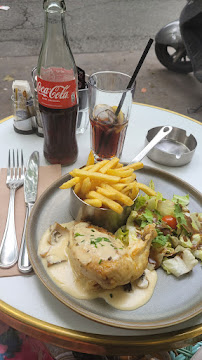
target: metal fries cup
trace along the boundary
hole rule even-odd
[[[124,206],[123,211],[120,215],[114,211],[110,209],[102,208],[97,208],[90,205],[86,203],[81,199],[77,196],[72,187],[70,190],[70,212],[73,218],[77,221],[85,221],[90,222],[94,225],[100,226],[109,231],[113,233],[120,227],[125,224],[128,217],[131,211],[133,206]]]

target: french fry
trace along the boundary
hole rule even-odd
[[[116,183],[118,184],[111,184],[111,186],[115,189],[119,191],[122,191],[125,186],[126,188],[126,184]]]
[[[83,180],[80,191],[81,198],[84,198],[87,192],[88,193],[90,191],[91,187],[91,182],[89,177],[87,177]]]
[[[95,164],[93,166],[90,170],[94,172],[96,172],[100,170],[103,166],[109,162],[109,160],[104,160],[99,162],[98,162]]]
[[[126,194],[134,201],[134,198],[135,200],[139,192],[139,189],[137,185],[137,182],[134,182],[132,187],[128,190],[127,190]]]
[[[69,173],[74,177],[88,177],[91,179],[100,181],[104,181],[107,183],[115,183],[119,182],[120,178],[120,177],[110,175],[106,174],[104,174],[96,172],[87,171],[80,169],[75,169]]]
[[[90,205],[96,207],[100,208],[101,206],[102,208],[102,201],[98,199],[84,199],[84,203],[85,202]]]
[[[102,181],[94,180],[91,179],[91,190],[95,190],[97,186],[100,186],[101,182]]]
[[[86,198],[93,199],[97,199],[101,200],[103,205],[108,208],[109,208],[118,213],[121,214],[123,210],[123,207],[121,205],[114,201],[110,199],[109,199],[101,194],[96,192],[97,191],[90,191],[86,196]]]
[[[123,167],[123,164],[119,163],[117,163],[117,164],[114,168],[114,169],[118,169]]]
[[[129,169],[125,171],[122,171],[122,167],[119,171],[119,169],[111,169],[107,170],[107,172],[106,173],[110,175],[119,176],[123,178],[125,178],[131,176],[133,173],[133,169]]]
[[[100,170],[100,172],[104,174],[110,169],[116,165],[119,161],[119,158],[114,157],[113,159],[108,161],[108,163],[105,163],[107,164],[103,166]]]
[[[119,191],[110,186],[111,185],[106,184],[102,184],[102,187],[98,188],[97,187],[97,192],[98,192],[110,198],[113,200],[119,201],[120,202],[125,205],[129,206],[133,205],[133,200],[132,202],[131,198],[130,198]],[[107,191],[110,194],[107,196]],[[105,191],[106,193],[104,193]]]
[[[88,159],[86,164],[87,166],[90,165],[94,165],[94,155],[92,149],[89,154]]]
[[[75,168],[69,174],[73,177],[59,187],[62,189],[66,189],[74,187],[74,191],[83,201],[92,206],[97,207],[105,207],[111,209],[117,213],[121,214],[123,210],[123,206],[132,206],[135,198],[136,198],[140,189],[149,195],[154,195],[157,193],[147,186],[136,181],[136,175],[134,171],[143,168],[143,163],[139,162],[130,164],[125,166],[119,162],[119,158],[116,157],[110,160],[105,160],[95,163],[93,151],[90,151],[87,161],[86,166],[80,169]]]
[[[134,186],[132,189],[131,194],[131,199],[134,200],[137,196],[139,192],[139,190],[138,186]]]
[[[151,196],[155,196],[156,194],[156,192],[152,189],[146,185],[141,183],[137,183],[138,188],[144,192],[148,195]]]
[[[131,183],[126,186],[122,191],[122,193],[126,194],[135,187],[136,189],[137,187],[137,182],[135,181]]]
[[[87,171],[92,169],[94,165],[89,165],[82,168],[82,169]]]
[[[96,192],[98,192],[98,193],[103,195],[108,198],[114,200],[116,200],[115,196],[115,192],[113,192],[104,188],[98,187],[96,188]]]
[[[128,184],[132,182],[136,179],[136,174],[134,173],[130,176],[125,178],[121,178],[120,183],[122,183],[127,184],[128,182]]]
[[[77,183],[74,187],[74,191],[78,196],[81,188],[82,182],[81,181]]]
[[[60,186],[60,189],[66,189],[70,188],[75,185],[80,181],[80,178],[79,177],[75,177],[71,179],[64,183]]]
[[[138,170],[142,168],[143,168],[143,163],[141,162],[136,162],[138,163],[133,163],[126,166],[124,166],[120,169],[123,171],[127,170],[132,168],[134,170]]]

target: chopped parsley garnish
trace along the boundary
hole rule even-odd
[[[95,246],[97,249],[97,243],[93,240],[91,240],[90,244]]]
[[[103,239],[103,237],[97,237],[99,238],[95,238],[95,240],[97,243],[102,241]]]
[[[91,239],[90,244],[94,245],[97,249],[97,245],[99,242],[101,246],[105,246],[101,243],[102,241],[109,242],[111,241],[107,238],[103,237],[98,237],[94,239]]]
[[[85,236],[83,234],[75,233],[74,237],[81,236]]]
[[[95,232],[95,230],[93,229],[90,230],[93,232]]]
[[[102,260],[101,258],[99,261],[99,264],[101,264]]]

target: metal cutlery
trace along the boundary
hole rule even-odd
[[[23,186],[24,182],[24,173],[25,173],[23,156],[23,152],[21,149],[20,162],[19,161],[19,153],[17,149],[16,155],[13,149],[11,157],[11,150],[9,150],[8,159],[7,175],[6,184],[10,191],[10,197],[9,202],[7,219],[4,233],[0,248],[0,268],[8,268],[13,266],[17,262],[18,258],[18,248],[16,235],[15,224],[15,216],[14,212],[15,194],[16,190]]]
[[[28,219],[37,197],[38,179],[39,156],[39,152],[35,151],[31,155],[28,162],[25,175],[24,184],[24,195],[26,206],[26,213],[23,232],[21,243],[20,251],[19,253],[18,266],[19,270],[23,273],[27,273],[31,271],[32,267],[29,260],[26,243],[26,231],[27,223]]]

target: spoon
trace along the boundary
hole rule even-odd
[[[144,149],[129,162],[129,164],[134,162],[138,162],[142,160],[149,152],[153,147],[169,134],[172,130],[173,129],[172,126],[163,126],[155,136]]]

